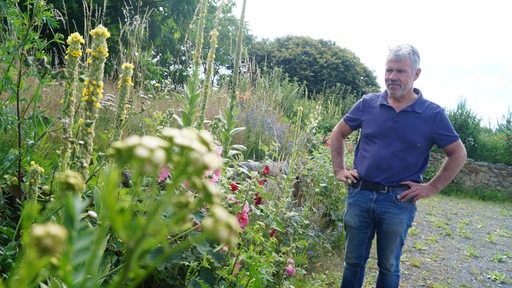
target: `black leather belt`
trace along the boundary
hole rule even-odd
[[[393,190],[397,190],[399,189],[401,190],[410,188],[410,186],[405,184],[401,184],[389,186],[384,185],[379,183],[366,181],[362,180],[359,180],[359,181],[351,183],[350,186],[355,189],[361,190],[365,190],[375,192],[389,192]]]

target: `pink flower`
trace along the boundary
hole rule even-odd
[[[348,145],[349,146],[348,149],[349,152],[353,152],[353,147],[352,143],[349,142]]]
[[[287,261],[288,264],[286,268],[285,269],[286,275],[291,276],[289,275],[294,275],[296,273],[296,269],[293,267],[294,263],[294,260],[292,258],[288,258]]]
[[[212,183],[215,183],[219,181],[221,177],[221,171],[222,170],[218,169],[211,172],[210,173],[209,177],[210,177],[209,181]]]
[[[285,269],[285,271],[286,275],[291,276],[289,275],[294,275],[296,273],[296,269],[291,265],[293,264],[288,264],[288,265]]]
[[[237,275],[240,270],[241,266],[241,262],[240,261],[236,262],[236,263],[233,270],[232,275]]]
[[[160,182],[166,179],[170,174],[170,170],[169,166],[165,166],[161,171],[159,174],[158,178],[158,182]]]
[[[243,209],[242,212],[238,213],[236,217],[239,223],[241,228],[243,228],[247,226],[249,220],[247,214],[249,210],[249,205],[247,201],[246,202]]]
[[[263,186],[265,185],[266,181],[266,179],[262,179],[264,180],[258,180],[258,185]]]

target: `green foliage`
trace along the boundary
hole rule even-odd
[[[348,50],[337,46],[334,42],[323,40],[316,40],[309,37],[289,36],[277,38],[273,41],[264,40],[256,43],[250,47],[249,55],[255,58],[257,64],[270,70],[277,68],[282,68],[290,78],[296,80],[300,83],[306,85],[310,94],[321,93],[327,89],[331,89],[339,85],[350,87],[354,93],[361,95],[372,90],[378,89],[375,75],[361,63],[359,58],[355,54]]]
[[[469,158],[473,158],[477,153],[478,147],[481,142],[480,133],[481,135],[481,126],[480,128],[481,121],[476,114],[467,107],[465,100],[461,100],[457,105],[456,109],[448,112],[448,116],[458,134],[460,135],[461,140],[465,146],[467,153]]]

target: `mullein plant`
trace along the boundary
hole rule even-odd
[[[203,95],[201,99],[201,107],[198,125],[198,128],[202,130],[205,117],[205,113],[210,92],[211,92],[211,87],[213,75],[214,68],[215,54],[217,46],[218,40],[217,42],[217,37],[219,34],[217,30],[218,22],[218,14],[215,20],[214,29],[210,33],[210,47],[207,59],[207,68],[205,76],[204,85]]]
[[[89,32],[92,37],[92,44],[91,48],[86,50],[89,55],[87,62],[89,66],[87,76],[84,82],[84,86],[81,100],[84,104],[83,118],[79,121],[81,134],[81,148],[80,159],[78,161],[78,171],[83,175],[84,179],[88,179],[89,167],[93,152],[93,142],[95,134],[95,123],[98,116],[98,111],[101,107],[100,101],[103,96],[103,86],[104,64],[109,54],[106,39],[110,37],[110,32],[102,25],[100,25],[93,30]]]
[[[120,140],[128,117],[128,110],[130,106],[128,102],[130,95],[130,90],[133,86],[132,77],[133,73],[134,65],[130,63],[124,63],[122,66],[122,73],[121,78],[118,83],[118,87],[120,90],[117,109],[115,120],[116,122],[114,133],[115,133],[113,140],[116,141]]]
[[[64,98],[60,101],[63,106],[63,133],[65,141],[64,147],[62,151],[62,156],[61,167],[64,172],[67,169],[70,161],[70,156],[72,152],[72,142],[74,141],[73,134],[73,127],[76,108],[76,92],[78,83],[80,59],[82,55],[82,49],[81,45],[85,43],[84,38],[79,33],[75,32],[68,37],[67,42],[69,46],[66,51],[66,74],[65,91]]]
[[[224,113],[226,125],[224,130],[221,135],[221,139],[223,148],[224,155],[230,155],[232,152],[231,148],[231,143],[233,135],[243,130],[243,127],[235,128],[236,122],[236,117],[238,113],[238,110],[236,106],[237,102],[237,89],[238,85],[239,69],[241,59],[241,55],[243,36],[244,20],[245,16],[246,0],[244,0],[243,3],[237,39],[236,55],[234,60],[233,79],[229,101],[228,106]]]
[[[27,187],[26,194],[29,200],[31,200],[36,201],[39,193],[40,176],[43,172],[44,174],[44,169],[38,165],[33,161],[31,161],[29,171],[27,175]]]

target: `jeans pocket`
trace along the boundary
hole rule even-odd
[[[395,204],[401,207],[408,208],[414,207],[415,205],[415,203],[412,203],[412,199],[406,200],[408,201],[403,201],[398,198],[398,194],[399,196],[401,193],[400,191],[400,193],[393,195],[393,197]]]

